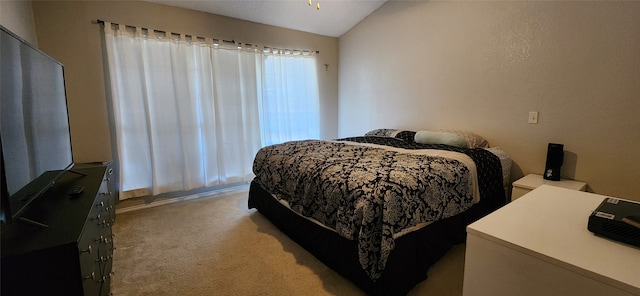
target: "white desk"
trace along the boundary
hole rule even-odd
[[[542,185],[522,197],[467,227],[467,238],[463,292],[465,296],[482,295],[560,295],[564,296],[577,295],[640,295],[640,248],[635,247],[596,236],[587,230],[588,215],[607,197],[600,195],[546,185]]]

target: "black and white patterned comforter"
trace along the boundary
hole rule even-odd
[[[468,209],[484,195],[491,194],[496,188],[500,188],[501,172],[499,160],[489,152],[482,149],[457,148],[444,145],[426,145],[385,137],[357,137],[331,141],[309,140],[288,142],[265,147],[258,151],[253,166],[255,181],[281,201],[285,201],[292,210],[303,216],[312,218],[346,238],[358,241],[359,260],[366,273],[375,281],[381,276],[390,253],[394,248],[394,239],[413,228],[456,215]],[[477,160],[483,160],[482,164],[476,167]],[[497,180],[498,187],[488,180]],[[477,173],[482,171],[490,171],[481,175]]]

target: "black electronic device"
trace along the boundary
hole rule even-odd
[[[561,168],[564,159],[564,155],[563,144],[549,143],[548,145],[546,162],[545,169],[543,176],[545,180],[559,181],[561,178]]]
[[[63,65],[0,25],[0,154],[1,160],[0,207],[0,221],[7,223],[28,218],[21,216],[33,201],[50,189],[61,176],[73,166]]]
[[[640,203],[631,201],[614,198],[606,198],[593,212],[589,217],[588,222],[588,230],[598,235],[629,244],[640,247]]]

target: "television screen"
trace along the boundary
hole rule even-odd
[[[14,218],[34,199],[50,186],[63,172],[73,165],[68,118],[63,66],[53,59],[1,26],[0,45],[0,138],[2,157],[3,187],[2,191],[3,221]]]

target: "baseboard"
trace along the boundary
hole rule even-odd
[[[215,197],[223,195],[228,195],[238,193],[249,190],[249,184],[241,184],[241,185],[224,188],[211,191],[194,194],[183,196],[158,200],[146,204],[136,205],[120,208],[116,208],[116,215],[119,214],[134,211],[151,208],[164,205],[196,199],[200,198]]]

